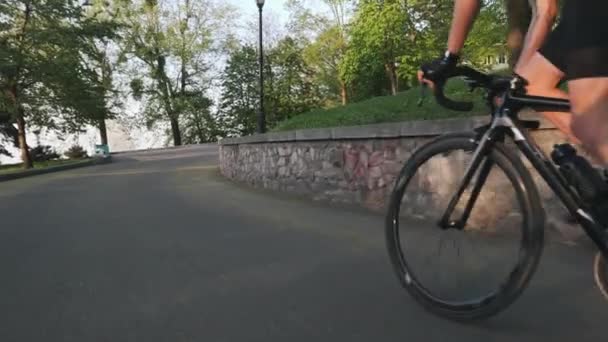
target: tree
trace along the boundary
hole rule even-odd
[[[180,0],[175,2],[164,0],[139,0],[127,5],[125,17],[129,26],[124,45],[124,54],[134,56],[148,72],[143,78],[139,71],[130,84],[135,98],[145,100],[145,115],[149,124],[163,119],[170,122],[174,146],[182,145],[182,130],[180,126],[180,117],[186,109],[193,106],[187,102],[198,97],[191,95],[206,91],[209,81],[204,77],[209,67],[206,58],[213,49],[213,33],[222,27],[223,21],[229,12],[227,7],[217,6],[211,1]]]
[[[346,105],[348,101],[348,91],[346,81],[341,77],[340,68],[344,54],[346,50],[346,41],[344,35],[337,26],[335,26],[326,30],[319,35],[316,40],[306,47],[302,53],[307,65],[314,71],[315,82],[320,85],[329,98],[338,96],[342,105]]]
[[[193,94],[193,97],[187,101],[188,107],[184,109],[182,120],[183,120],[184,134],[184,144],[198,144],[217,141],[217,137],[221,135],[215,118],[212,113],[211,108],[213,104],[212,100],[200,94]]]
[[[464,49],[466,60],[472,64],[480,66],[485,63],[487,56],[507,55],[509,50],[507,46],[507,22],[505,10],[502,1],[486,1],[479,14],[475,24],[470,34]]]
[[[532,10],[531,6],[535,5],[535,1],[525,0],[506,0],[506,9],[508,21],[508,34],[507,43],[511,53],[509,58],[511,66],[514,66],[521,52],[528,27],[532,19]]]
[[[407,24],[409,14],[405,10],[402,1],[392,0],[381,1],[375,0],[361,0],[350,28],[350,45],[345,60],[345,64],[342,69],[344,78],[353,81],[358,73],[373,70],[378,67],[378,64],[382,66],[389,82],[390,94],[395,95],[399,89],[399,78],[397,72],[397,59],[405,53],[405,44]]]
[[[251,134],[255,132],[257,123],[256,118],[257,109],[259,105],[258,78],[258,59],[255,47],[248,45],[243,45],[238,48],[231,51],[225,68],[221,77],[221,96],[218,114],[218,124],[220,128],[222,136],[237,136]]]
[[[314,83],[313,72],[305,62],[303,58],[303,47],[299,45],[297,41],[288,36],[283,39],[273,48],[268,53],[267,73],[266,102],[267,105],[265,111],[267,115],[267,123],[271,126],[296,114],[302,113],[318,106],[321,101],[319,94],[319,87]]]
[[[265,67],[265,110],[267,122],[270,127],[283,120],[292,116],[309,110],[319,105],[321,101],[319,88],[315,83],[313,72],[305,62],[302,55],[303,49],[296,40],[290,37],[285,37],[275,46],[268,50]],[[259,106],[258,63],[257,50],[251,45],[244,44],[231,52],[221,78],[221,97],[216,122],[222,136],[245,135],[254,133],[256,129],[256,114]]]
[[[97,95],[104,100],[104,107],[98,111],[87,113],[90,119],[90,123],[99,129],[101,144],[108,145],[108,137],[107,133],[106,120],[111,119],[116,117],[115,110],[121,108],[121,103],[118,99],[119,92],[114,83],[114,74],[120,63],[120,54],[117,48],[120,37],[116,35],[105,37],[90,37],[87,41],[87,48],[84,52],[87,58],[86,66],[89,70],[88,74],[92,77],[91,82],[98,84],[100,93]],[[86,14],[88,18],[111,25],[116,30],[123,27],[121,12],[121,8],[122,4],[121,0],[107,1],[109,0],[88,0],[89,8]]]
[[[103,100],[97,97],[100,86],[92,82],[88,71],[83,65],[82,50],[88,37],[103,37],[111,33],[111,28],[84,16],[84,8],[69,0],[40,1],[22,0],[7,0],[0,3],[0,26],[2,30],[0,34],[0,86],[2,106],[10,116],[9,122],[17,123],[18,141],[24,166],[30,169],[33,165],[26,138],[27,123],[66,130],[75,130],[87,120],[81,113],[99,111],[104,105]]]
[[[287,5],[291,15],[289,26],[292,38],[298,41],[304,47],[304,60],[314,72],[316,81],[327,94],[330,99],[337,95],[344,106],[348,101],[348,91],[346,82],[341,75],[339,68],[347,49],[347,25],[353,0],[322,0],[329,10],[327,15],[313,13],[309,8],[305,7],[301,0],[290,0]]]

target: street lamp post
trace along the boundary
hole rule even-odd
[[[263,45],[263,17],[262,13],[265,0],[256,0],[257,5],[259,10],[259,90],[259,94],[260,98],[259,102],[258,119],[258,133],[265,133],[266,129],[265,115],[264,110],[264,68]]]

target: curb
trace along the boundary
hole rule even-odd
[[[0,182],[3,182],[18,179],[34,176],[70,170],[80,168],[97,165],[107,164],[112,162],[111,156],[104,158],[94,158],[90,160],[85,161],[71,164],[54,166],[42,169],[32,169],[23,171],[0,175]]]
[[[173,146],[157,148],[145,149],[140,149],[125,151],[111,152],[110,155],[116,155],[118,156],[128,154],[138,154],[151,153],[167,151],[194,148],[202,147],[207,146],[217,146],[220,144],[217,142],[209,142],[211,143],[196,144],[192,144],[177,146]]]

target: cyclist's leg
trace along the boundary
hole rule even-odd
[[[540,53],[537,53],[525,63],[518,65],[517,74],[527,80],[529,84],[526,91],[531,95],[568,99],[568,94],[557,87],[560,81],[564,76],[563,72]],[[578,143],[578,140],[571,130],[572,115],[568,113],[556,112],[543,112],[542,114],[561,131],[574,143]]]
[[[608,165],[608,27],[605,23],[608,6],[608,0],[567,0],[565,4],[562,21],[542,51],[564,71],[569,82],[569,92],[574,114],[571,128],[588,152],[604,165]]]
[[[584,78],[571,80],[568,84],[570,97],[572,104],[572,110],[574,114],[572,122],[572,129],[574,133],[579,139],[586,150],[595,158],[605,166],[608,166],[608,77],[595,77],[593,78]]]

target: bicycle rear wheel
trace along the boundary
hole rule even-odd
[[[506,308],[522,293],[534,273],[542,252],[544,235],[543,226],[544,216],[537,190],[529,173],[519,158],[501,144],[496,144],[484,160],[492,165],[476,200],[466,225],[458,229],[447,229],[439,224],[449,202],[457,191],[477,144],[472,136],[457,135],[439,138],[418,150],[405,165],[397,181],[390,201],[386,224],[386,238],[389,255],[399,280],[416,301],[432,312],[446,318],[458,320],[469,320],[487,318]],[[465,209],[483,172],[478,171],[460,199],[452,217],[457,218]]]

